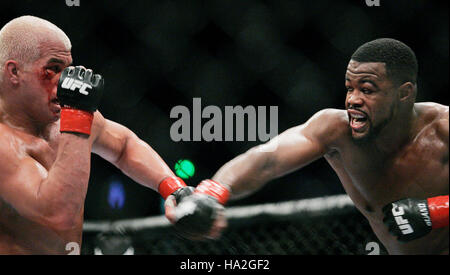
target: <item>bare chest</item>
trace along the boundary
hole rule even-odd
[[[350,145],[339,152],[326,156],[327,160],[337,173],[344,187],[359,209],[367,213],[379,210],[388,203],[406,197],[424,198],[448,193],[449,168],[448,163],[448,143],[432,135],[428,134],[419,137],[409,145],[405,146],[389,157],[382,156],[374,151],[360,148],[354,145]]]
[[[51,167],[55,161],[58,149],[58,138],[59,136],[55,134],[48,139],[41,138],[28,135],[17,135],[17,138],[14,143],[15,143],[16,150],[19,156],[24,157],[30,157],[37,161],[47,172]]]

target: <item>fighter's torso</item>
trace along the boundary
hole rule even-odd
[[[71,230],[62,232],[37,223],[29,220],[21,215],[7,202],[7,198],[3,198],[0,193],[0,254],[67,254],[73,251],[74,243],[81,248],[84,207],[83,206],[78,217],[76,218],[75,225]],[[13,146],[17,158],[31,157],[35,160],[41,174],[35,176],[47,177],[49,172],[57,157],[58,147],[60,134],[59,131],[59,122],[56,122],[49,130],[46,137],[37,137],[16,129],[7,127],[8,130],[2,132],[3,138],[7,137],[9,146]],[[97,130],[94,125],[91,140],[94,140]],[[0,165],[8,165],[8,163],[0,163]]]
[[[442,229],[436,229],[426,236],[406,244],[399,243],[395,238],[388,233],[387,228],[382,222],[383,216],[381,209],[389,203],[404,198],[426,198],[449,193],[449,173],[448,158],[449,154],[448,141],[448,129],[446,134],[442,131],[440,115],[436,113],[436,117],[425,121],[413,139],[389,156],[384,156],[375,149],[368,146],[357,145],[348,138],[348,142],[341,143],[339,148],[329,153],[325,157],[336,172],[348,194],[362,214],[366,216],[377,236],[390,252],[395,254],[404,253],[423,254],[434,253],[448,253],[449,242],[448,235],[448,228]],[[446,124],[448,124],[448,107]]]

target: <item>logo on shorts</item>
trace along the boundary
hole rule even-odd
[[[393,204],[392,213],[398,226],[404,236],[405,235],[410,234],[414,232],[413,228],[412,227],[407,219],[403,218],[403,216],[405,213],[403,207]]]
[[[86,95],[90,94],[89,93],[86,89],[92,89],[92,86],[83,82],[79,80],[67,77],[63,80],[63,81],[61,85],[62,88],[71,90],[73,91],[78,88],[80,93]]]

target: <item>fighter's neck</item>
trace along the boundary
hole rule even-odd
[[[374,142],[376,149],[384,155],[388,156],[398,151],[404,146],[413,140],[416,134],[417,130],[417,125],[419,116],[415,107],[403,114],[397,116],[389,123],[377,137]]]
[[[24,111],[23,113],[21,108],[16,108],[3,104],[2,100],[0,100],[0,122],[12,128],[26,133],[34,136],[46,139],[49,135],[51,129],[54,125],[54,123],[45,124],[37,122],[28,116]],[[10,110],[13,109],[14,111]]]

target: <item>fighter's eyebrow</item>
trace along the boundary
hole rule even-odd
[[[362,78],[358,81],[361,83],[363,83],[367,82],[371,84],[375,87],[378,88],[378,85],[372,80],[366,77]]]
[[[56,58],[50,58],[47,62],[47,64],[53,63],[57,63],[60,64],[65,65],[65,62],[63,60]],[[69,66],[73,63],[71,62],[72,63],[68,64]]]
[[[57,63],[64,64],[65,62],[63,60],[55,58],[50,58],[47,62],[47,64],[53,63]]]

